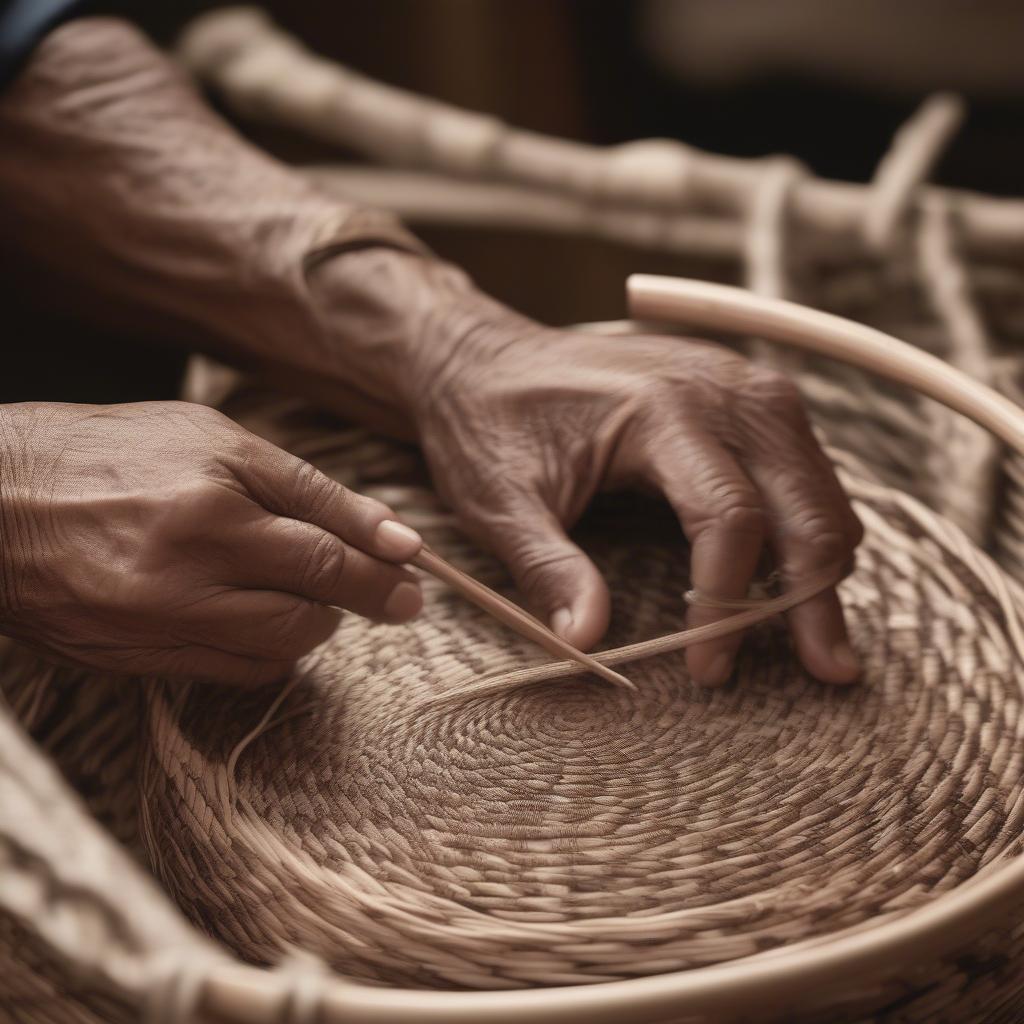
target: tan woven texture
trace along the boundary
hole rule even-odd
[[[678,653],[630,665],[640,694],[621,693],[588,678],[553,682],[491,698],[435,704],[434,695],[538,659],[534,650],[439,585],[427,580],[428,613],[408,627],[382,627],[349,617],[335,637],[303,664],[290,685],[251,693],[150,683],[134,693],[119,684],[27,669],[7,672],[9,698],[90,801],[92,811],[130,845],[136,837],[167,891],[201,929],[247,960],[270,964],[298,946],[348,977],[403,986],[489,989],[588,983],[772,956],[882,924],[976,880],[1020,851],[1024,828],[1021,770],[1021,592],[958,530],[843,457],[843,479],[868,530],[855,574],[841,587],[854,642],[867,667],[860,687],[825,689],[802,674],[778,625],[761,626],[746,647],[735,686],[711,693],[690,684]],[[492,586],[508,586],[501,569],[465,542],[425,485],[424,472],[412,452],[326,423],[291,402],[249,392],[226,406],[237,418],[349,483],[391,502],[438,550]],[[614,645],[678,629],[687,557],[676,526],[656,505],[610,499],[586,520],[579,537],[612,582]],[[823,1021],[894,1002],[902,1020],[993,1020],[1022,996],[1021,936],[971,936],[960,961],[921,965],[921,977],[893,989],[834,991]]]
[[[216,981],[225,956],[274,965],[300,948],[346,979],[421,990],[401,1012],[379,1013],[329,975],[264,974],[267,997],[220,1020],[295,1023],[455,1021],[456,997],[491,989],[507,996],[508,1020],[545,1020],[547,1003],[515,1004],[524,991],[643,978],[707,978],[716,964],[737,972],[787,963],[881,931],[983,886],[1018,857],[1024,837],[1022,716],[1024,469],[981,430],[928,400],[850,369],[752,344],[753,353],[794,373],[868,531],[853,576],[840,587],[866,678],[848,690],[825,689],[802,674],[779,622],[760,626],[747,642],[734,685],[709,693],[690,684],[678,652],[629,665],[639,693],[618,693],[587,676],[469,699],[439,697],[539,660],[535,650],[429,579],[426,615],[408,627],[375,627],[352,617],[287,683],[252,693],[104,678],[44,667],[23,651],[3,653],[0,686],[18,720],[85,801],[81,809],[0,713],[0,1019],[38,1024],[196,1021],[197,977]],[[862,190],[814,180],[790,160],[741,163],[686,151],[688,193],[653,219],[627,205],[640,193],[626,174],[616,195],[622,216],[571,226],[658,247],[729,254],[731,272],[762,294],[783,295],[878,326],[940,356],[1020,401],[1022,317],[1017,206],[928,188],[927,177],[959,115],[948,97],[928,106],[900,134],[872,184]],[[734,999],[680,996],[642,1013],[614,986],[576,1019],[694,1024],[731,1022],[1021,1024],[1024,1014],[1024,887],[1014,888],[997,915],[965,917],[886,969],[831,971],[827,985],[790,986],[779,1002],[759,982]],[[417,456],[267,393],[244,388],[223,404],[226,412],[354,487],[388,501],[445,557],[511,596],[501,567],[471,547],[433,496]],[[582,524],[578,537],[608,577],[615,600],[609,645],[650,638],[680,628],[687,552],[664,508],[609,498]],[[289,90],[301,75],[227,76],[203,72],[221,91]],[[150,870],[196,928],[191,932],[141,870]],[[473,192],[462,179],[446,182],[456,212]],[[422,183],[394,192],[414,212]],[[323,179],[354,186],[359,174],[333,169]],[[729,222],[704,225],[699,219],[723,207]],[[579,199],[566,184],[558,208]],[[454,992],[447,1017],[438,992]],[[276,105],[293,120],[302,106]]]
[[[378,627],[352,617],[304,668],[304,677],[264,722],[276,690],[243,701],[224,691],[153,692],[149,704],[149,749],[143,772],[149,851],[166,885],[206,928],[250,959],[273,960],[285,942],[310,950],[347,975],[405,985],[497,987],[607,980],[714,964],[857,927],[920,905],[1018,850],[1024,830],[1020,698],[1014,670],[1022,654],[1017,592],[954,531],[915,504],[847,473],[845,480],[868,531],[855,574],[842,588],[855,646],[866,662],[864,684],[852,690],[825,689],[802,674],[780,629],[762,628],[748,646],[735,687],[712,693],[689,684],[681,657],[669,655],[629,667],[641,694],[633,697],[587,678],[435,709],[423,698],[538,659],[533,649],[449,592],[427,583],[428,614],[407,627]],[[609,580],[614,598],[612,646],[677,630],[689,577],[677,525],[655,508],[628,503],[595,514],[580,535]],[[435,548],[491,586],[506,586],[503,572],[450,528],[426,526],[437,511],[428,494],[412,490],[399,506]],[[276,438],[334,473],[354,465],[350,447],[328,453],[321,433],[308,448],[298,436]],[[351,481],[372,495],[374,470],[386,474],[385,496],[399,499],[400,463],[378,445],[380,461]],[[233,760],[236,745],[255,728],[262,729]],[[228,876],[239,882],[211,888],[209,879]]]

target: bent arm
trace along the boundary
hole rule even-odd
[[[91,17],[65,24],[46,37],[16,80],[0,97],[0,201],[5,223],[3,243],[28,282],[43,280],[47,299],[82,317],[139,335],[203,349],[241,365],[272,372],[300,391],[329,393],[330,404],[340,406],[347,391],[363,417],[400,433],[409,433],[398,412],[385,410],[388,379],[396,376],[398,336],[410,332],[416,295],[467,291],[469,285],[459,272],[438,262],[388,213],[347,205],[320,193],[300,176],[244,141],[206,106],[176,66],[125,21]],[[345,296],[352,323],[316,298],[321,285]]]

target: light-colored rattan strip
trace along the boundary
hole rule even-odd
[[[767,172],[772,174],[773,159],[740,159],[707,153],[673,140],[655,139],[602,148],[517,129],[492,116],[461,109],[381,83],[312,53],[258,9],[242,7],[216,10],[195,20],[182,37],[178,54],[188,68],[219,93],[235,112],[284,125],[320,139],[358,151],[385,165],[443,173],[448,181],[432,183],[434,212],[443,206],[463,220],[464,179],[478,179],[524,188],[523,193],[496,192],[477,206],[482,219],[491,219],[497,207],[527,209],[527,215],[549,224],[561,222],[566,214],[555,206],[540,207],[530,194],[556,196],[577,204],[574,228],[657,246],[692,249],[691,226],[701,235],[708,215],[722,215],[723,223],[703,241],[720,247],[729,222],[744,217]],[[865,250],[865,233],[884,236],[924,191],[915,187],[956,126],[960,108],[953,97],[940,97],[924,106],[871,186],[808,178],[794,187],[791,208],[794,221],[841,238],[846,249]],[[972,248],[1019,252],[1024,219],[1023,203],[962,194],[965,238]],[[400,214],[422,205],[420,180],[409,178],[382,203]]]
[[[793,608],[838,582],[844,576],[841,567],[831,566],[779,596],[761,601],[756,601],[750,606],[716,622],[624,646],[595,654],[595,659],[604,665],[617,665],[674,652],[746,629]],[[485,696],[492,696],[539,683],[581,674],[587,671],[586,666],[572,661],[561,661],[522,669],[491,678],[486,678],[455,690],[432,694],[423,700],[423,706],[433,706]]]
[[[967,416],[1002,439],[1019,453],[1024,453],[1024,413],[1008,399],[937,358],[873,328],[798,304],[761,297],[739,288],[693,280],[649,275],[633,275],[628,282],[630,312],[636,318],[686,324],[690,327],[751,334],[842,361],[906,385]]]

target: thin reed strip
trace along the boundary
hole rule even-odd
[[[593,658],[604,665],[618,665],[679,651],[696,644],[723,637],[748,628],[793,608],[838,583],[844,574],[840,567],[829,567],[778,597],[770,598],[719,621],[597,653]],[[521,669],[473,682],[454,690],[423,696],[421,706],[438,707],[485,696],[504,694],[520,688],[587,673],[587,667],[575,661],[561,661]]]

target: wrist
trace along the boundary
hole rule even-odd
[[[328,371],[340,386],[390,408],[404,435],[415,436],[417,419],[425,406],[433,403],[455,377],[469,366],[482,364],[512,337],[539,330],[537,325],[479,291],[464,272],[450,264],[422,255],[378,247],[348,252],[318,266],[309,273],[309,289],[331,348]]]

